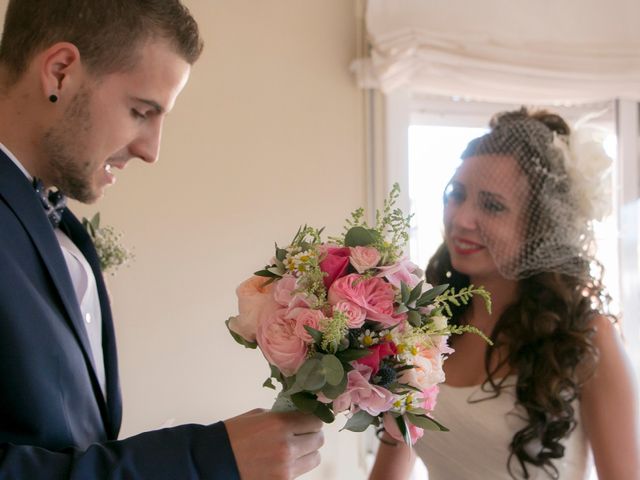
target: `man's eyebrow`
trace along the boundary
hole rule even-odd
[[[156,114],[162,114],[166,111],[165,110],[161,105],[156,102],[152,100],[142,99],[143,98],[134,97],[134,100],[145,104],[149,106],[154,109]]]

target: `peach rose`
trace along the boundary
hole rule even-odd
[[[274,299],[272,294],[273,284],[263,286],[267,280],[263,277],[253,276],[240,284],[236,289],[236,294],[238,298],[238,308],[239,314],[231,319],[229,323],[229,328],[249,342],[255,342],[257,329],[264,318],[281,307]]]
[[[305,343],[299,336],[295,334],[296,320],[292,318],[287,318],[288,310],[283,308],[271,313],[258,325],[257,336],[257,343],[265,357],[270,363],[275,366],[286,376],[290,376],[294,375],[306,359],[307,347]]]
[[[439,383],[445,382],[445,375],[442,366],[442,357],[439,353],[430,358],[420,355],[413,357],[413,368],[402,371],[398,379],[399,383],[410,385],[421,390],[425,390]]]

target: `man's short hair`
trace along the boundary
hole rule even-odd
[[[164,39],[191,65],[197,60],[203,47],[196,22],[186,7],[178,0],[10,0],[6,13],[4,29],[0,46],[0,63],[7,69],[13,80],[20,78],[35,55],[58,42],[70,42],[78,48],[84,65],[94,76],[130,69],[135,63],[139,49],[146,40]]]

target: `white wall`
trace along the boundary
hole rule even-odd
[[[234,286],[270,259],[274,241],[285,244],[303,222],[326,227],[329,233],[338,233],[350,211],[366,203],[365,180],[363,98],[347,68],[356,54],[356,8],[353,0],[185,0],[199,22],[207,47],[193,71],[191,80],[167,121],[159,164],[149,166],[136,162],[118,174],[118,182],[96,206],[73,206],[80,217],[101,211],[102,221],[124,232],[123,241],[135,248],[136,262],[109,280],[118,338],[125,410],[122,437],[157,427],[167,420],[207,423],[257,407],[270,407],[274,393],[260,386],[268,374],[267,363],[258,352],[243,349],[230,338],[223,322],[236,311]],[[323,449],[323,466],[305,478],[342,479],[365,478],[356,466],[357,435],[347,432],[335,433],[343,421],[327,429],[327,444]],[[7,0],[0,0],[2,13]]]

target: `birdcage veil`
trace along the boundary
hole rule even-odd
[[[577,276],[595,262],[596,253],[593,226],[593,220],[600,220],[609,213],[611,192],[610,160],[603,148],[604,133],[596,128],[583,126],[572,130],[560,116],[544,111],[530,112],[523,108],[517,111],[499,113],[491,120],[489,133],[470,142],[461,157],[465,161],[474,157],[474,161],[491,162],[496,168],[486,166],[475,173],[471,190],[467,194],[477,212],[477,224],[483,244],[487,247],[501,274],[507,278],[520,279],[542,272],[559,272]]]

